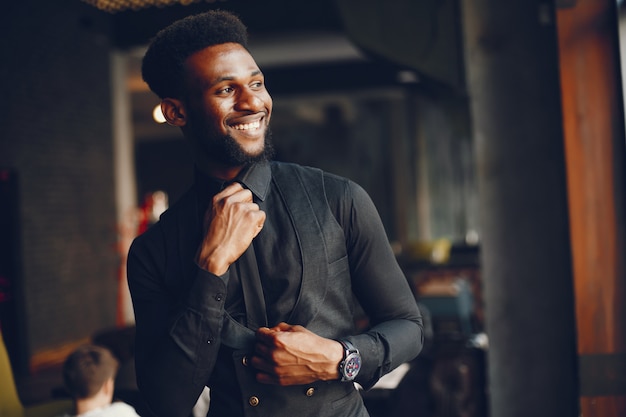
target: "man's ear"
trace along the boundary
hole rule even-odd
[[[177,99],[171,98],[164,98],[161,103],[161,109],[164,116],[168,124],[179,127],[185,126],[187,121],[186,118],[186,110],[182,101]]]

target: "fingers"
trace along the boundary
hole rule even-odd
[[[286,323],[281,323],[271,328],[259,328],[256,334],[257,340],[253,355],[250,359],[250,365],[257,370],[257,381],[270,384],[289,385],[307,383],[319,380],[327,380],[336,379],[338,374],[337,367],[343,353],[341,346],[338,342],[321,337],[299,325],[290,325]]]
[[[266,213],[263,211],[259,210],[252,221],[256,223],[256,230],[255,230],[253,238],[257,236],[261,231],[263,228],[265,221],[266,217]]]
[[[279,331],[296,331],[305,330],[305,328],[301,326],[297,325],[291,325],[287,323],[283,322],[279,322],[273,329]]]
[[[251,191],[242,187],[240,183],[232,183],[214,196],[211,207],[208,211],[210,215],[204,219],[205,234],[197,256],[198,264],[209,271],[218,275],[225,273],[229,266],[248,248],[252,241],[262,230],[266,217],[265,211],[260,210],[259,204],[254,203]]]
[[[245,189],[241,184],[235,182],[229,185],[213,197],[212,212],[212,217],[218,216],[220,212],[228,211],[230,207],[236,207],[236,210],[244,212],[244,219],[251,227],[253,237],[256,237],[263,227],[266,217],[265,212],[261,211],[258,205],[253,202],[253,194],[249,189]]]
[[[227,186],[213,197],[213,204],[225,198],[233,196],[233,202],[252,202],[252,192],[249,190],[244,188],[240,183],[234,182]]]
[[[259,349],[259,346],[272,346],[276,344],[276,337],[277,329],[273,328],[262,327],[257,330],[256,334],[257,342],[257,349]],[[267,351],[260,351],[261,355]]]
[[[306,330],[303,326],[295,326],[282,322],[271,328],[262,327],[257,330],[256,336],[258,341],[262,343],[270,345],[274,345],[278,344],[281,332],[285,332],[296,331],[299,329]]]

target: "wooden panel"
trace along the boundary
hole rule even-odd
[[[626,352],[625,299],[623,252],[624,248],[623,173],[624,136],[615,2],[610,0],[579,0],[575,7],[558,10],[557,15],[559,34],[563,115],[566,152],[575,291],[582,415],[604,417],[625,415],[626,391],[612,389],[610,367],[603,372],[592,366],[586,366],[592,358],[620,357]]]

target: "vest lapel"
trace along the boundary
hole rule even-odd
[[[323,207],[321,211],[316,211],[310,195],[317,197],[324,196],[322,173],[316,171],[314,175],[320,176],[305,185],[298,171],[292,166],[288,164],[273,164],[273,177],[290,213],[300,247],[303,269],[302,282],[299,296],[288,322],[305,326],[314,319],[326,295],[328,274],[328,266],[326,245],[318,217],[326,213],[330,214],[325,200],[316,197],[314,201],[323,200]],[[324,242],[324,246],[320,248],[320,242]]]

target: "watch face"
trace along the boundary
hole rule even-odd
[[[361,362],[359,355],[353,353],[348,356],[345,361],[344,370],[344,374],[346,378],[351,379],[355,378],[360,370]]]

